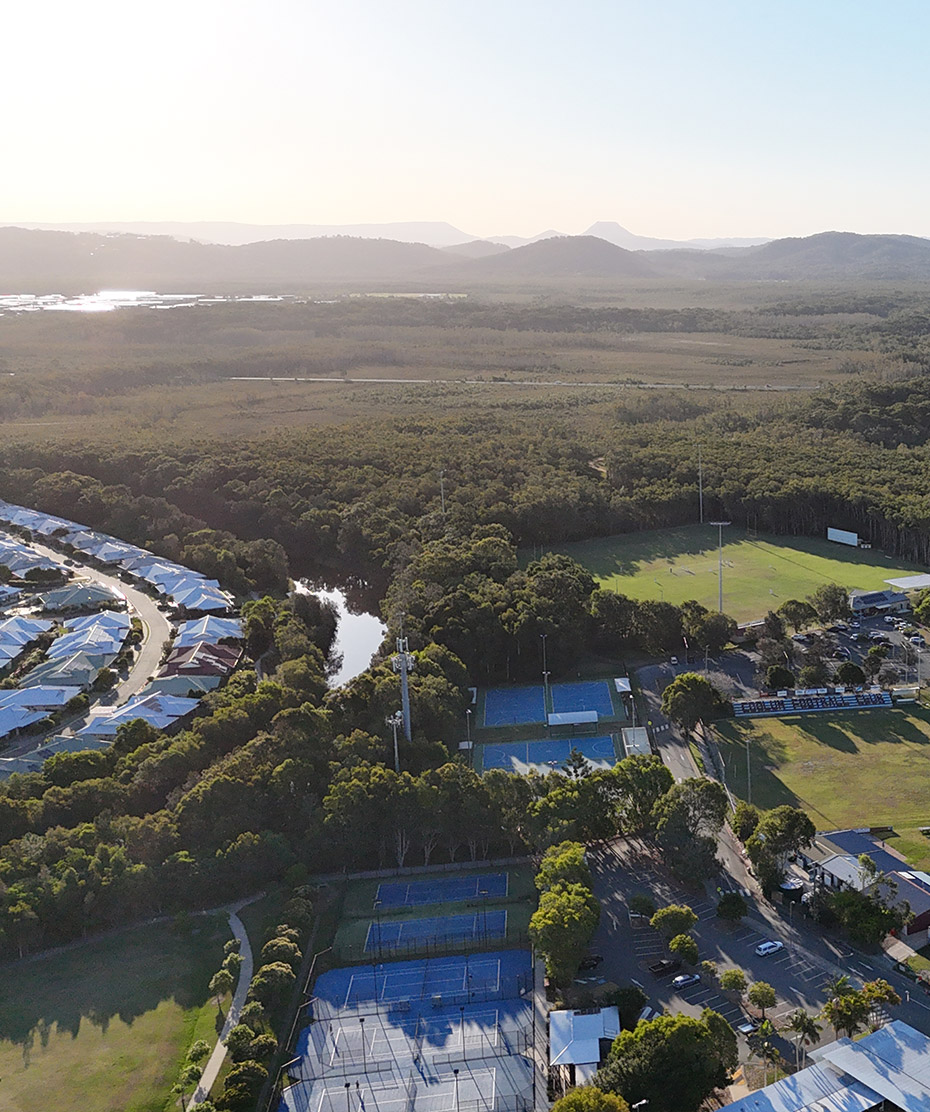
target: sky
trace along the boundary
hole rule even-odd
[[[48,0],[4,6],[4,61],[0,74],[4,113],[0,222],[179,221],[342,224],[415,220],[446,220],[470,235],[533,235],[548,229],[578,234],[597,220],[613,220],[639,234],[673,238],[806,235],[829,229],[930,235],[928,120],[930,4],[896,0],[400,0],[163,0],[155,6],[109,0]]]

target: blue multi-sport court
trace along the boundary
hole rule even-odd
[[[616,763],[616,752],[611,736],[575,738],[557,740],[533,740],[522,742],[486,744],[481,747],[482,771],[495,768],[522,774],[534,769],[544,774],[563,766],[569,758],[573,748],[578,750],[593,766],[602,768],[611,767]]]
[[[491,873],[485,874],[445,877],[433,880],[408,883],[398,882],[383,883],[379,885],[374,904],[383,908],[414,907],[437,903],[445,903],[506,897],[508,893],[508,873]]]
[[[553,713],[568,713],[580,711],[596,711],[600,717],[610,718],[615,715],[609,687],[607,681],[592,681],[555,684],[550,687]]]
[[[480,1112],[510,1112],[532,1108],[534,1077],[531,1056],[533,1051],[532,966],[528,950],[340,968],[321,975],[314,984],[314,996],[287,1072],[290,1082],[278,1107],[281,1112]]]
[[[475,939],[502,939],[506,936],[507,910],[491,910],[468,914],[397,921],[389,920],[370,923],[364,950],[369,953],[416,946],[420,942],[440,942],[445,943]]]
[[[484,723],[486,727],[496,727],[544,722],[546,718],[545,693],[542,685],[511,688],[488,688],[485,695],[485,710]]]

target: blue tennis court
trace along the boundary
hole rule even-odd
[[[393,920],[370,923],[365,945],[365,952],[389,950],[414,945],[419,942],[447,942],[470,939],[503,939],[506,934],[507,910],[490,910],[464,915],[425,918],[399,921]]]
[[[421,906],[436,903],[447,903],[475,899],[502,898],[508,895],[508,873],[503,873],[443,877],[433,880],[408,883],[399,882],[381,883],[378,888],[375,903],[384,908]]]
[[[543,685],[514,688],[488,688],[485,697],[485,727],[494,727],[542,722],[546,720],[546,714]]]
[[[615,713],[612,702],[608,683],[604,681],[583,682],[556,684],[551,686],[553,713],[567,713],[579,711],[596,711],[600,717],[614,717]]]
[[[556,740],[535,740],[481,745],[483,771],[495,768],[523,774],[533,768],[544,774],[563,766],[570,756],[572,748],[576,749],[595,767],[612,767],[616,762],[616,754],[611,736],[576,738]]]

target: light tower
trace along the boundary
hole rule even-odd
[[[708,524],[718,527],[718,609],[722,614],[723,610],[723,591],[722,568],[722,528],[730,525],[731,521],[713,521]]]
[[[412,741],[408,679],[408,675],[414,668],[414,659],[408,650],[408,641],[406,637],[398,637],[396,641],[397,653],[392,658],[392,667],[395,673],[399,673],[401,680],[401,709],[405,737],[408,743]]]

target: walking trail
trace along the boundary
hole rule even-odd
[[[192,1108],[206,1100],[225,1060],[227,1052],[225,1040],[232,1028],[237,1024],[251,982],[253,971],[253,959],[250,944],[245,928],[237,914],[239,910],[260,898],[263,893],[238,902],[228,907],[229,922],[233,935],[240,941],[240,953],[243,959],[235,992],[217,1042],[205,1066],[198,1086],[186,1107]]]

